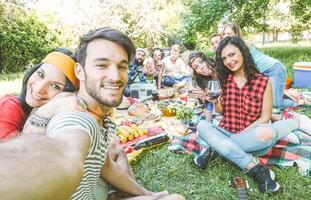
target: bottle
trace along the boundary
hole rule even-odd
[[[209,102],[209,104],[208,102],[205,106],[205,120],[207,120],[207,121],[212,123],[212,118],[213,108],[213,104]]]
[[[153,82],[152,96],[152,100],[155,101],[158,99],[158,95],[156,81]]]

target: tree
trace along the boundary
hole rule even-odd
[[[292,15],[296,17],[298,20],[304,24],[310,23],[311,19],[311,0],[291,0],[291,11]]]
[[[24,70],[29,64],[37,63],[52,49],[60,45],[59,34],[50,32],[43,22],[40,21],[33,12],[26,10],[21,7],[14,4],[0,2],[0,73],[5,72],[18,72]]]
[[[195,42],[193,41],[198,33],[198,31],[201,35],[208,36],[219,28],[218,27],[219,23],[224,23],[230,21],[234,21],[238,23],[241,27],[253,27],[259,30],[266,30],[267,26],[264,24],[262,19],[265,17],[265,11],[268,6],[269,0],[255,0],[251,1],[245,0],[236,1],[232,0],[186,0],[185,3],[189,11],[183,15],[184,31],[182,37],[187,37],[183,39],[186,41],[190,38],[190,41]],[[195,37],[192,36],[194,33]],[[201,43],[200,41],[196,43]]]

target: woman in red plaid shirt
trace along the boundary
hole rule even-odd
[[[279,189],[279,185],[274,179],[274,173],[259,163],[254,157],[264,155],[277,141],[290,133],[291,131],[299,128],[299,120],[295,119],[279,121],[272,124],[269,123],[272,111],[272,91],[271,84],[268,78],[258,72],[255,65],[248,48],[243,40],[237,37],[227,37],[221,41],[216,52],[217,75],[223,91],[223,95],[216,100],[211,100],[212,98],[207,94],[206,98],[213,102],[216,112],[223,113],[223,118],[218,126],[213,125],[203,119],[198,126],[199,137],[203,140],[212,148],[220,154],[234,163],[242,170],[251,175],[258,184],[260,191],[270,193],[275,192]],[[198,165],[203,164],[206,160],[208,150],[195,159]]]

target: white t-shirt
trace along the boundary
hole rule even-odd
[[[169,55],[162,60],[162,61],[164,65],[164,70],[163,75],[166,76],[176,77],[178,78],[184,76],[189,76],[190,73],[189,72],[186,67],[186,65],[183,60],[179,57],[177,59],[175,63],[172,63],[172,62]]]

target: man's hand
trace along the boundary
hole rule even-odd
[[[20,136],[0,143],[0,189],[1,199],[14,200],[30,199],[37,200],[43,199],[48,200],[58,199],[60,200],[69,198],[74,192],[79,185],[83,175],[83,160],[76,156],[69,145],[59,140],[53,139],[43,135],[33,134],[29,134],[26,136]]]

